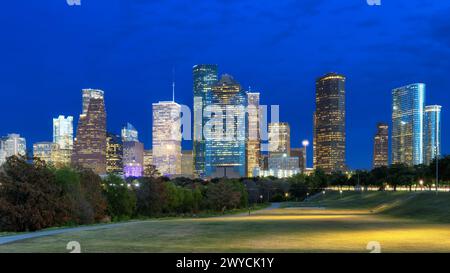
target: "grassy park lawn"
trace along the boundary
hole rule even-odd
[[[370,252],[365,248],[370,241],[380,242],[382,252],[450,252],[450,194],[444,193],[438,195],[426,193],[417,194],[411,193],[344,193],[342,197],[338,194],[327,194],[312,201],[300,204],[292,203],[286,208],[256,211],[249,216],[245,214],[206,218],[153,220],[138,222],[132,222],[122,226],[109,229],[76,232],[25,240],[0,246],[0,252],[67,252],[66,246],[69,241],[79,241],[82,252]]]

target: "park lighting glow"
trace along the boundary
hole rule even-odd
[[[302,143],[303,146],[306,147],[310,145],[308,144],[310,144],[308,140],[303,140]]]
[[[424,182],[425,181],[421,180],[419,182],[422,187],[424,183]]]

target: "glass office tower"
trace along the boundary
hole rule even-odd
[[[211,64],[201,64],[193,66],[193,78],[194,108],[194,128],[193,151],[193,161],[194,175],[198,177],[203,177],[205,173],[205,140],[203,134],[203,128],[206,121],[202,114],[206,104],[206,95],[211,92],[213,85],[217,83],[218,79],[218,70],[217,65]]]
[[[121,132],[122,140],[123,142],[130,141],[139,141],[138,132],[132,124],[128,123],[122,128]]]
[[[247,96],[238,82],[234,80],[232,76],[224,74],[218,83],[213,86],[211,92],[207,93],[205,114],[208,118],[205,128],[205,175],[208,177],[244,177],[246,174],[246,116]]]
[[[424,125],[424,117],[425,95],[426,86],[422,82],[401,87],[392,90],[393,99],[392,128],[392,164],[398,164],[402,163],[411,166],[421,164],[423,163],[423,147],[424,141],[423,137]]]
[[[345,120],[346,116],[345,101],[345,84],[346,78],[342,75],[334,73],[330,73],[316,80],[316,109],[314,115],[314,168],[319,168],[328,173],[342,171],[346,171],[346,131]]]
[[[441,155],[441,110],[442,106],[438,105],[431,105],[425,107],[424,128],[424,164],[428,165],[437,157]]]
[[[247,169],[247,177],[253,177],[254,169],[259,169],[260,165],[261,157],[261,149],[260,126],[260,108],[259,110],[260,102],[260,93],[254,92],[247,92],[248,108],[248,127],[247,131],[248,135],[247,140],[247,163],[246,161]]]

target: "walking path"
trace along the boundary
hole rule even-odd
[[[39,231],[36,232],[19,234],[15,235],[3,236],[0,237],[0,245],[6,244],[27,239],[35,238],[54,235],[72,232],[85,231],[105,229],[109,229],[135,223],[137,222],[127,222],[125,223],[106,224],[102,225],[86,226],[71,228],[62,228],[49,230]]]

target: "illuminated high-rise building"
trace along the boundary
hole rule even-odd
[[[121,136],[110,133],[107,133],[107,137],[106,139],[107,143],[106,154],[106,172],[109,174],[114,174],[119,175],[123,174],[123,145],[122,141]]]
[[[138,134],[138,132],[132,124],[128,123],[122,128],[121,132],[122,140],[123,142],[128,141],[139,141]]]
[[[89,106],[91,99],[99,99],[104,100],[104,92],[103,90],[95,89],[83,89],[82,92],[82,114],[86,115],[88,111]]]
[[[424,128],[424,164],[428,165],[437,157],[441,156],[441,112],[442,106],[438,105],[430,105],[425,107]]]
[[[205,125],[204,131],[206,140],[205,143],[205,175],[208,177],[243,177],[247,175],[246,160],[246,116],[247,96],[238,82],[234,80],[232,76],[226,74],[221,77],[220,81],[213,86],[211,92],[207,92],[205,115],[208,119]]]
[[[316,80],[316,109],[314,115],[314,168],[319,168],[328,173],[337,172],[346,170],[346,140],[345,119],[346,115],[345,104],[345,84],[346,78],[342,75],[334,73],[330,73]]]
[[[73,135],[73,117],[71,116],[66,117],[61,115],[57,118],[53,118],[53,143],[58,145],[57,151],[55,151],[53,156],[55,161],[52,163],[57,167],[67,166],[71,164],[71,159],[73,151],[74,140]]]
[[[387,124],[382,123],[378,123],[377,126],[377,131],[374,137],[373,163],[373,168],[383,167],[384,166],[388,166],[389,164],[389,156],[388,152],[389,148],[388,144],[389,140],[389,128]]]
[[[218,80],[218,69],[217,65],[211,64],[202,64],[193,66],[193,78],[194,108],[194,129],[193,150],[194,172],[196,176],[203,177],[205,173],[205,139],[203,134],[203,130],[206,120],[203,116],[203,112],[206,105],[206,95],[211,92],[212,86],[216,84]]]
[[[422,164],[424,156],[423,148],[424,141],[423,137],[424,127],[425,93],[426,88],[425,84],[417,83],[397,88],[392,90],[393,99],[392,126],[392,164],[398,164],[402,163],[410,166]]]
[[[125,177],[142,177],[144,173],[144,146],[142,142],[136,141],[124,141],[123,144],[123,171]]]
[[[10,134],[5,137],[1,138],[0,139],[0,165],[1,165],[5,162],[8,157],[15,156],[19,156],[24,157],[27,155],[26,146],[26,140],[18,134]]]
[[[153,127],[152,134],[153,138],[152,147],[152,156],[153,164],[162,176],[169,176],[181,174],[181,113],[181,106],[173,101],[163,101],[158,103],[153,103]]]
[[[45,162],[46,164],[51,165],[53,166],[58,158],[59,145],[57,143],[49,142],[39,142],[33,144],[33,156],[35,160],[38,159]]]
[[[122,128],[121,135],[123,144],[123,172],[125,177],[139,177],[143,176],[144,172],[144,147],[143,143],[139,142],[138,136],[138,132],[132,124],[128,123]]]
[[[261,149],[260,126],[260,108],[259,110],[260,102],[260,93],[252,92],[248,92],[247,95],[248,106],[247,110],[248,114],[248,127],[247,132],[248,134],[247,139],[246,156],[247,176],[252,177],[254,173],[255,168],[260,168],[261,154]]]
[[[0,166],[2,166],[5,162],[7,158],[6,152],[2,146],[3,145],[0,139]]]
[[[83,91],[83,112],[79,118],[76,138],[74,142],[74,149],[72,159],[72,163],[78,166],[92,170],[98,174],[106,174],[106,115],[103,91],[99,90],[85,89]]]
[[[291,151],[290,138],[290,127],[288,123],[284,122],[272,122],[274,123],[269,123],[268,127],[269,139],[269,154],[272,158],[272,156],[283,156],[285,155],[290,156]]]

